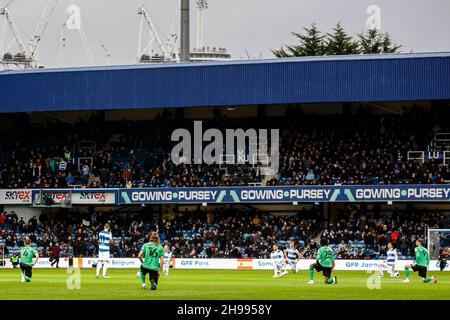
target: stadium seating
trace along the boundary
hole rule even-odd
[[[409,259],[413,254],[414,242],[425,235],[425,225],[431,228],[450,228],[450,216],[438,210],[417,209],[397,210],[382,213],[376,208],[369,211],[363,206],[346,205],[338,214],[343,219],[324,224],[319,211],[313,208],[309,211],[303,211],[296,215],[276,216],[262,212],[230,210],[214,212],[214,221],[207,221],[206,212],[200,211],[185,215],[180,215],[176,220],[162,220],[134,213],[95,213],[88,216],[70,215],[48,217],[39,223],[27,223],[20,228],[14,213],[6,213],[7,218],[0,244],[7,247],[9,254],[17,253],[25,237],[29,237],[43,256],[49,256],[53,243],[58,243],[61,248],[61,255],[78,257],[97,256],[96,237],[105,222],[110,222],[115,243],[111,253],[116,257],[136,257],[143,243],[148,241],[149,231],[156,230],[160,233],[162,242],[170,245],[175,256],[182,257],[268,258],[274,242],[283,248],[288,247],[290,241],[294,241],[305,258],[314,258],[318,248],[317,242],[322,237],[327,238],[337,257],[343,259],[381,259],[385,256],[387,242],[394,242],[401,258]],[[87,219],[93,223],[87,225],[82,222]],[[398,232],[398,238],[393,237],[394,232]]]
[[[12,138],[5,141],[0,150],[0,187],[5,188],[86,186],[99,188],[106,187],[160,187],[175,186],[179,187],[222,186],[258,184],[273,185],[304,184],[373,184],[444,183],[450,181],[450,169],[437,160],[424,161],[408,160],[408,152],[412,150],[427,150],[438,127],[443,131],[449,124],[438,123],[439,118],[431,113],[424,113],[412,108],[401,115],[368,115],[361,113],[350,115],[270,117],[258,120],[258,128],[280,128],[280,169],[274,176],[262,176],[257,167],[238,165],[175,165],[170,158],[170,152],[174,144],[170,140],[171,131],[181,127],[192,128],[192,120],[174,120],[167,115],[150,121],[78,122],[74,124],[48,123],[43,126],[33,126],[16,129]],[[254,118],[238,119],[216,118],[204,121],[204,131],[208,127],[223,129],[230,128],[252,128],[255,124]],[[449,145],[440,147],[448,149]]]

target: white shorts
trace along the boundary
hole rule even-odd
[[[296,261],[294,260],[286,259],[286,262],[292,265],[296,265]]]
[[[98,260],[101,261],[109,262],[110,258],[110,254],[107,250],[107,252],[99,252],[99,255]]]
[[[274,260],[274,265],[279,267],[283,267],[285,265],[285,261],[283,260],[276,260],[275,262]]]

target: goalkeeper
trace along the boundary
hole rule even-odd
[[[411,270],[418,273],[419,277],[421,278],[423,283],[427,283],[432,282],[436,284],[437,280],[435,276],[427,277],[427,273],[428,267],[430,261],[430,257],[428,251],[423,246],[421,240],[416,240],[416,246],[415,251],[416,263],[405,265],[405,280],[402,282],[410,282],[409,275]]]
[[[441,251],[439,258],[439,265],[441,273],[444,270],[447,264],[448,256],[449,258],[450,249],[448,248],[443,248]]]

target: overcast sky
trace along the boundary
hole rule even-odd
[[[450,51],[450,0],[261,0],[209,0],[209,7],[205,16],[205,46],[226,46],[234,59],[247,59],[246,49],[255,58],[272,58],[271,49],[278,48],[283,44],[292,43],[291,31],[300,31],[303,26],[315,22],[321,30],[328,32],[339,21],[350,33],[355,34],[367,29],[366,23],[369,16],[366,12],[368,5],[376,5],[380,8],[381,18],[381,31],[388,31],[396,42],[403,45],[402,51]],[[85,19],[102,43],[111,51],[111,64],[135,64],[137,54],[140,17],[137,13],[137,9],[145,0],[61,0],[53,16],[40,48],[40,62],[47,67],[84,66],[90,64],[82,46],[80,35],[75,31],[65,31],[66,47],[57,49],[66,10],[71,3],[79,6]],[[14,0],[8,7],[26,43],[32,34],[47,0]],[[163,40],[167,37],[178,0],[146,0],[147,6]],[[97,65],[106,64],[103,51],[86,23],[83,23]],[[191,43],[194,47],[196,40],[195,33],[196,11],[194,0],[191,0]],[[4,17],[0,16],[0,39]],[[7,29],[6,38],[10,39],[10,33]],[[1,4],[10,0],[0,0]]]

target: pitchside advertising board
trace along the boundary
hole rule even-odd
[[[94,205],[103,205],[101,204],[113,205],[117,204],[117,191],[108,189],[80,189],[76,190],[60,189],[14,189],[6,190],[2,189],[0,192],[0,204],[13,204],[18,205],[22,204],[27,205],[32,205],[35,199],[45,193],[48,196],[50,196],[54,204],[63,204],[69,199],[72,205],[83,205],[87,204]]]
[[[424,201],[446,202],[450,200],[450,185],[394,185],[338,186],[281,186],[259,187],[222,187],[200,188],[146,188],[114,189],[47,189],[43,190],[35,189],[22,189],[0,190],[0,204],[19,204],[30,205],[36,197],[44,193],[51,196],[55,204],[62,204],[70,197],[71,205],[116,205],[137,204],[192,203],[198,204],[203,203],[286,203],[313,202],[372,202],[376,201],[391,202]]]
[[[174,259],[174,268],[181,269],[216,269],[259,270],[273,270],[274,266],[273,261],[269,259]],[[379,264],[383,262],[383,260],[335,260],[336,265],[334,270],[349,271],[374,271],[379,270]],[[315,262],[315,260],[307,259],[302,259],[298,261],[297,266],[299,270],[308,270],[311,264]],[[396,270],[404,270],[405,265],[412,263],[414,262],[411,260],[399,260],[396,264]],[[439,262],[436,260],[430,260],[429,271],[439,271]],[[287,269],[291,269],[289,265]]]
[[[172,261],[172,267],[176,269],[209,270],[273,270],[274,266],[273,261],[269,259],[210,259],[174,258]],[[336,264],[335,271],[374,271],[379,270],[379,264],[384,260],[335,260]],[[61,258],[58,266],[64,268],[71,266],[78,268],[92,268],[97,262],[98,258],[73,258],[70,265],[69,258]],[[110,263],[110,268],[127,269],[139,269],[141,264],[138,258],[111,258]],[[316,260],[300,259],[297,266],[299,270],[308,270],[310,265]],[[48,258],[40,258],[34,268],[51,268],[50,262]],[[398,260],[395,269],[399,271],[404,270],[404,266],[414,262],[411,260]],[[429,266],[429,271],[439,271],[439,261],[435,260],[431,260]],[[12,268],[11,262],[7,259],[5,268]],[[450,271],[450,265],[447,264],[445,271]]]

